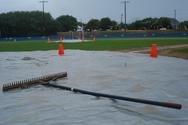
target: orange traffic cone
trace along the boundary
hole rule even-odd
[[[49,37],[48,40],[49,44],[51,41],[51,39]]]
[[[61,42],[63,42],[63,38],[61,36],[60,41]]]
[[[63,56],[64,54],[64,48],[62,44],[59,44],[59,47],[58,52],[59,56]]]
[[[152,44],[150,55],[150,57],[155,58],[157,58],[158,54],[157,44],[156,46],[156,44]]]
[[[96,42],[96,38],[95,35],[93,41]]]
[[[84,37],[82,37],[82,43],[84,43]]]

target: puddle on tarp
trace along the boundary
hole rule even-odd
[[[91,96],[72,93],[52,88],[47,88],[43,86],[38,86],[23,90],[19,90],[6,93],[0,92],[0,125],[8,125],[12,124],[17,125],[34,125],[44,125],[60,124],[73,125],[96,125],[100,124],[117,125],[152,125],[187,125],[188,119],[188,89],[187,85],[188,79],[188,60],[166,57],[160,57],[156,59],[152,59],[147,55],[132,53],[108,52],[82,51],[76,50],[65,50],[65,56],[61,57],[57,55],[57,51],[50,51],[42,52],[38,51],[34,52],[6,52],[0,53],[0,86],[2,87],[3,83],[7,83],[45,75],[67,71],[68,73],[68,78],[57,82],[57,84],[98,92],[131,97],[161,101],[174,102],[183,104],[183,110],[177,110],[134,103],[121,101],[117,101],[101,98],[99,99]]]

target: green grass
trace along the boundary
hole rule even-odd
[[[70,49],[89,50],[101,50],[99,51],[107,50],[114,51],[125,50],[142,48],[151,46],[151,44],[156,44],[159,46],[171,45],[182,44],[188,44],[188,38],[151,38],[153,39],[146,38],[142,38],[140,39],[97,39],[97,42],[95,43],[91,42],[79,43],[63,43],[65,49]],[[53,50],[57,50],[58,48],[58,43],[47,43],[47,41],[17,41],[15,42],[0,42],[0,52],[19,51],[40,51]]]
[[[183,49],[178,49],[174,51],[178,53],[188,54],[188,48],[181,48]]]

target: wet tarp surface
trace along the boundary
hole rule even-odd
[[[72,125],[123,125],[187,125],[188,121],[188,60],[160,56],[159,58],[155,59],[151,58],[147,55],[132,53],[110,52],[78,51],[80,50],[65,50],[65,56],[61,57],[57,55],[57,51],[50,51],[42,52],[38,51],[34,52],[4,52],[0,53],[0,85],[2,89],[3,83],[7,83],[45,75],[67,71],[68,73],[68,79],[58,81],[57,84],[96,92],[146,99],[161,101],[174,102],[181,103],[183,106],[182,110],[177,110],[122,101],[116,101],[103,98],[97,98],[92,96],[77,94],[53,88],[47,88],[44,86],[38,86],[27,89],[14,91],[6,93],[0,92],[0,125],[51,125],[57,125],[61,124]]]

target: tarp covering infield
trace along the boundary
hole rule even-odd
[[[151,58],[147,55],[132,53],[108,52],[82,51],[76,50],[66,50],[63,57],[58,56],[57,51],[50,51],[42,52],[38,51],[34,52],[4,52],[0,53],[0,87],[4,83],[8,83],[13,81],[17,81],[58,72],[67,71],[68,75],[68,78],[57,82],[57,84],[98,92],[117,95],[160,101],[177,102],[182,104],[183,106],[182,110],[178,110],[133,103],[129,102],[117,101],[101,98],[96,98],[91,96],[83,95],[51,88],[47,88],[43,86],[37,86],[32,88],[4,93],[0,92],[0,125],[20,124],[39,125],[45,124],[49,125],[54,124],[82,125],[85,124],[96,125],[100,124],[119,125],[132,125],[136,124],[145,125],[187,125],[188,119],[188,89],[187,85],[188,77],[188,60],[160,56],[156,59]]]
[[[64,42],[62,43],[79,43],[83,41],[80,39],[66,39],[62,41]],[[59,43],[61,41],[57,40],[59,41],[51,41],[51,43]],[[84,42],[90,42],[92,40],[84,40]]]

